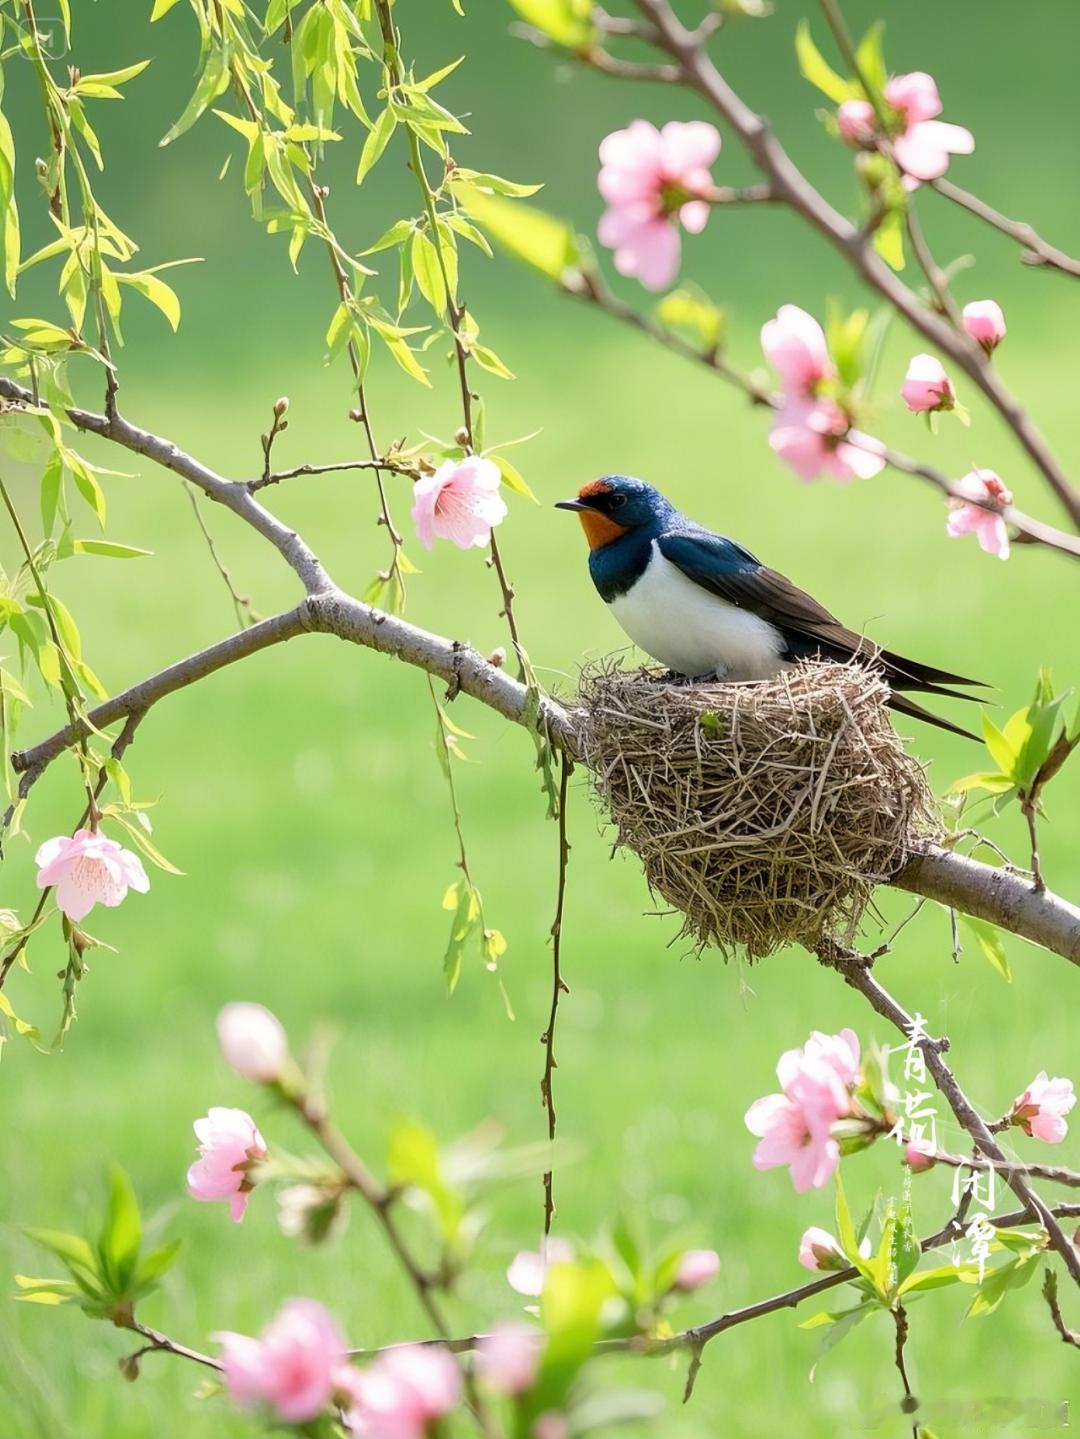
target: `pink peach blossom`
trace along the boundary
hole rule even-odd
[[[187,1187],[191,1197],[201,1202],[229,1201],[232,1221],[239,1222],[243,1219],[253,1185],[249,1169],[268,1156],[265,1142],[250,1115],[239,1109],[212,1107],[207,1116],[196,1121],[193,1127],[199,1143],[200,1157],[188,1170]]]
[[[601,142],[598,187],[608,205],[597,230],[600,242],[614,251],[615,265],[621,275],[636,276],[647,289],[660,290],[670,284],[678,272],[681,250],[679,223],[690,233],[700,233],[708,220],[709,204],[702,198],[713,184],[709,169],[719,154],[722,139],[714,126],[705,122],[669,122],[660,130],[646,120],[635,120],[627,129],[612,132]]]
[[[460,460],[447,460],[432,474],[425,474],[414,485],[414,502],[411,514],[421,543],[430,552],[435,538],[447,539],[462,549],[487,546],[491,532],[507,515],[507,507],[500,493],[500,471],[491,459],[470,455]]]
[[[544,1343],[544,1336],[534,1328],[520,1323],[504,1322],[495,1326],[492,1332],[482,1338],[477,1348],[476,1370],[479,1377],[493,1392],[509,1396],[523,1393],[531,1388],[536,1378]]]
[[[955,405],[955,393],[952,383],[940,361],[929,354],[917,354],[910,362],[900,393],[908,409],[913,412],[926,412],[952,409]]]
[[[888,127],[893,153],[910,190],[921,182],[940,178],[948,168],[951,154],[970,154],[976,146],[971,132],[960,126],[939,121],[942,105],[934,79],[923,71],[892,77],[885,86],[884,97],[896,121]],[[842,140],[856,147],[872,148],[881,132],[875,109],[867,99],[852,99],[842,103],[837,112],[837,124]]]
[[[225,1387],[236,1404],[244,1409],[267,1405],[282,1422],[289,1424],[305,1423],[317,1417],[328,1403],[335,1388],[335,1376],[344,1362],[346,1345],[332,1318],[321,1304],[308,1299],[289,1299],[257,1338],[225,1331],[212,1336],[221,1344]]]
[[[566,1240],[559,1238],[551,1238],[546,1241],[544,1252],[522,1251],[517,1254],[506,1271],[507,1281],[516,1292],[529,1297],[539,1296],[542,1292],[547,1269],[554,1264],[572,1263],[574,1258],[573,1246]]]
[[[962,316],[963,325],[968,335],[978,343],[989,356],[1005,336],[1007,328],[1002,308],[996,301],[988,299],[969,303],[963,307]]]
[[[1009,539],[1005,522],[1001,515],[976,504],[965,503],[963,499],[950,499],[951,510],[947,520],[947,533],[951,538],[974,533],[982,550],[1005,560],[1009,555]],[[987,469],[974,469],[957,482],[956,488],[966,499],[990,501],[1003,507],[1011,506],[1014,498],[994,471]]]
[[[854,478],[871,478],[883,469],[886,464],[879,441],[850,427],[847,415],[837,402],[827,397],[816,400],[792,400],[778,408],[769,437],[769,444],[778,457],[804,481],[813,481],[823,473],[837,482],[847,482]]]
[[[224,1006],[217,1017],[217,1031],[222,1054],[227,1063],[243,1077],[258,1083],[269,1083],[280,1077],[288,1056],[287,1038],[280,1021],[265,1007],[256,1003],[234,1002]]]
[[[901,117],[905,129],[893,139],[893,151],[900,168],[915,182],[938,179],[947,171],[951,154],[971,154],[976,146],[970,130],[936,120],[942,109],[936,83],[925,71],[895,76],[886,84],[884,95],[887,102]]]
[[[110,908],[119,905],[130,888],[142,894],[149,890],[149,881],[139,857],[97,831],[80,829],[72,836],[57,836],[44,842],[34,858],[38,868],[36,882],[39,889],[55,886],[57,907],[72,921],[79,922],[98,902]]]
[[[761,344],[766,357],[778,372],[786,395],[790,398],[803,398],[812,394],[821,380],[834,377],[836,372],[829,355],[824,331],[814,317],[794,304],[780,306],[776,316],[761,328]]]
[[[846,1260],[837,1240],[827,1231],[819,1227],[812,1226],[807,1228],[801,1237],[798,1258],[800,1264],[811,1271],[840,1269],[846,1266]]]
[[[1046,1071],[1041,1071],[1014,1102],[1011,1121],[1026,1134],[1047,1143],[1060,1143],[1066,1136],[1068,1128],[1065,1117],[1075,1105],[1076,1099],[1073,1083],[1065,1078],[1049,1078]]]
[[[809,1060],[820,1061],[831,1067],[844,1086],[852,1086],[861,1080],[861,1069],[860,1064],[861,1050],[859,1038],[852,1029],[846,1028],[834,1035],[828,1035],[820,1031],[813,1031],[801,1053]],[[784,1064],[786,1056],[781,1058],[780,1065]],[[799,1053],[790,1050],[789,1055]]]
[[[702,1287],[716,1277],[720,1270],[721,1264],[720,1258],[716,1251],[707,1249],[686,1250],[679,1263],[674,1282],[674,1287],[684,1292],[692,1292]]]
[[[799,1051],[792,1051],[784,1057],[777,1071],[785,1092],[760,1098],[750,1106],[745,1117],[747,1128],[760,1139],[753,1156],[754,1167],[761,1170],[788,1164],[796,1193],[822,1187],[838,1167],[840,1156],[838,1143],[831,1135],[832,1125],[851,1111],[850,1096],[833,1069],[819,1060],[791,1059]]]
[[[338,1384],[344,1390],[346,1421],[349,1432],[367,1439],[420,1439],[429,1433],[434,1422],[455,1407],[461,1396],[462,1384],[459,1366],[446,1348],[438,1345],[403,1345],[384,1351],[365,1369],[346,1368],[338,1371]]]

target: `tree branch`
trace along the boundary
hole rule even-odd
[[[922,1039],[919,1043],[929,1070],[957,1120],[987,1159],[1008,1166],[1007,1158],[996,1143],[987,1125],[968,1100],[941,1055],[949,1041]],[[892,996],[871,975],[868,961],[836,944],[825,944],[817,951],[823,963],[837,970],[849,985],[861,993],[875,1011],[890,1022],[908,1039],[917,1032],[914,1021]],[[1024,1206],[1035,1214],[1075,1282],[1080,1286],[1080,1252],[1065,1234],[1049,1207],[1031,1187],[1025,1175],[1014,1167],[1007,1167],[1002,1176]]]
[[[1080,277],[1080,260],[1074,259],[1043,240],[1029,224],[1009,219],[982,199],[941,177],[928,183],[932,189],[1025,247],[1022,258],[1025,264],[1056,269],[1074,277]]]
[[[769,389],[728,363],[719,348],[700,349],[660,323],[640,313],[612,293],[604,284],[599,274],[591,270],[568,270],[562,277],[559,287],[563,293],[598,308],[615,319],[632,327],[669,350],[694,363],[704,366],[744,393],[752,404],[773,409],[779,408],[779,398]],[[1063,531],[1032,517],[1012,506],[1001,508],[988,503],[979,507],[999,513],[1024,541],[1048,547],[1080,559],[1080,537]],[[881,447],[881,453],[891,468],[927,481],[946,497],[968,504],[977,504],[940,470],[891,448]]]
[[[1007,869],[995,868],[936,845],[932,845],[910,858],[902,871],[889,882],[894,886],[995,924],[1000,928],[1050,950],[1080,966],[1080,908],[1046,891],[1037,891],[1027,879]]]
[[[685,85],[699,94],[731,125],[780,200],[789,204],[838,250],[859,276],[890,303],[920,334],[947,355],[979,388],[1004,419],[1065,508],[1075,526],[1080,527],[1080,492],[1070,483],[1035,426],[976,344],[922,305],[915,293],[901,282],[873,248],[870,238],[832,207],[799,170],[764,121],[733,90],[713,64],[700,37],[682,26],[667,0],[636,0],[639,9],[656,27],[658,45],[680,65]]]
[[[295,609],[263,621],[173,665],[91,710],[89,721],[99,730],[130,714],[147,710],[162,698],[254,652],[308,630],[325,633],[399,659],[445,681],[516,724],[529,725],[529,689],[465,644],[437,635],[366,604],[336,588],[309,597]],[[991,867],[933,844],[912,855],[890,884],[980,918],[1080,965],[1080,909],[1047,890],[1037,892],[1026,878],[1011,871]],[[536,721],[552,744],[574,759],[581,758],[579,730],[582,715],[551,698],[541,699]],[[31,747],[13,754],[12,763],[19,772],[38,774],[87,728],[68,725]]]

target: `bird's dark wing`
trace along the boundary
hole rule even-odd
[[[857,658],[880,667],[893,689],[927,690],[966,699],[974,698],[939,688],[944,684],[979,685],[977,681],[913,661],[878,647],[865,636],[850,630],[813,598],[780,573],[765,566],[734,543],[707,530],[670,530],[658,538],[659,551],[690,580],[731,604],[747,610],[774,624],[787,638],[791,659],[814,655],[846,662]]]

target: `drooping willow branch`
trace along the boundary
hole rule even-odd
[[[279,551],[309,592],[306,599],[293,609],[274,616],[166,668],[90,711],[90,722],[99,729],[146,710],[161,699],[254,652],[306,632],[325,633],[399,659],[444,680],[455,693],[464,692],[515,723],[539,729],[553,746],[578,759],[580,715],[548,697],[533,705],[529,689],[466,645],[423,629],[365,603],[338,588],[304,539],[281,522],[250,495],[247,485],[222,478],[169,441],[125,421],[77,409],[68,416],[80,428],[147,457],[193,483],[253,527]],[[913,855],[890,883],[992,923],[1080,965],[1080,909],[1049,891],[1037,891],[1024,877],[1007,869],[996,869],[934,844]],[[11,757],[27,789],[50,762],[89,731],[81,724],[70,724]],[[17,403],[32,405],[31,394],[7,379],[0,379],[0,396]]]

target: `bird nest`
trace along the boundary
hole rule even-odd
[[[654,671],[603,666],[583,677],[581,696],[585,709],[581,748],[600,800],[618,830],[617,843],[633,850],[642,861],[651,890],[684,915],[683,933],[699,943],[760,958],[792,940],[812,948],[826,933],[851,938],[877,885],[890,879],[936,828],[932,798],[923,769],[905,750],[887,715],[888,687],[880,677],[858,664],[804,662],[771,682],[674,684]]]

